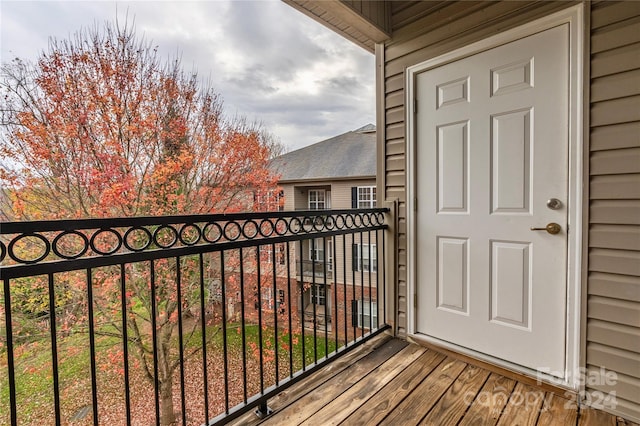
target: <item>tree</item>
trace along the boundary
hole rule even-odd
[[[42,53],[35,64],[16,59],[2,68],[0,119],[1,131],[0,152],[9,166],[0,169],[0,186],[8,187],[11,211],[4,214],[18,220],[208,213],[251,210],[255,194],[275,193],[277,178],[267,167],[270,159],[282,146],[260,126],[237,117],[224,116],[221,98],[211,87],[202,85],[196,73],[186,74],[178,60],[162,62],[155,47],[136,36],[133,27],[107,24],[102,28],[84,29],[67,40],[51,40],[48,51]],[[182,259],[183,265],[167,261],[158,262],[156,273],[157,340],[163,425],[175,422],[171,391],[173,374],[178,365],[170,341],[175,337],[178,303],[176,296],[176,272],[193,260]],[[125,325],[130,331],[132,350],[153,382],[153,369],[149,362],[149,327],[152,309],[147,270],[131,264],[127,272],[129,289],[126,324],[110,329],[120,331]],[[100,270],[93,278],[102,290],[93,298],[102,320],[117,324],[112,308],[117,301],[112,294],[118,280]],[[182,295],[195,294],[199,278],[183,274]],[[186,297],[181,303],[190,304]]]

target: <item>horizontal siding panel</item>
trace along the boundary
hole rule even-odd
[[[635,402],[640,402],[640,394],[638,390],[640,387],[640,379],[620,373],[607,370],[601,371],[601,367],[597,366],[589,365],[587,367],[590,377],[594,378],[590,382],[588,389],[594,390],[606,393],[616,391],[616,398],[621,398]],[[615,376],[611,374],[612,372]]]
[[[399,74],[397,75],[386,79],[385,84],[385,93],[389,93],[404,89],[404,83],[405,79],[403,74]]]
[[[611,175],[595,176],[591,178],[590,191],[590,197],[592,200],[597,199],[640,199],[640,175],[636,174],[626,174],[624,175]]]
[[[640,69],[638,69],[593,79],[591,82],[591,102],[597,102],[619,98],[640,94]]]
[[[595,272],[589,273],[588,290],[588,295],[602,296],[636,302],[640,302],[640,277]]]
[[[640,173],[640,148],[630,148],[624,149],[596,152],[591,155],[590,164],[590,175],[621,174],[632,173]],[[636,136],[640,139],[640,134]]]
[[[404,114],[404,107],[402,106],[400,107],[399,107],[387,110],[386,115],[386,121],[387,125],[397,123],[404,122],[405,115]]]
[[[405,159],[403,155],[400,155],[396,156],[391,156],[387,157],[386,162],[386,170],[389,171],[404,171],[405,167]]]
[[[404,92],[402,91],[398,91],[400,92],[395,92],[389,95],[387,95],[386,100],[386,107],[388,108],[392,108],[403,105],[404,103]]]
[[[631,96],[629,97],[596,103],[591,105],[591,112],[590,117],[592,127],[635,121],[640,121],[640,96]]]
[[[627,425],[630,426],[637,426],[640,422],[640,405],[626,400],[622,398],[616,398],[615,414],[620,416],[626,419],[630,419],[635,421],[636,423],[627,422],[626,420],[622,420],[617,424],[621,426]]]
[[[387,141],[386,148],[386,154],[389,155],[395,155],[402,154],[403,156],[405,149],[405,144],[404,139],[393,139],[395,140],[391,140]],[[389,129],[386,131],[389,132]]]
[[[405,187],[388,187],[387,190],[387,197],[390,199],[398,198],[397,199],[403,202],[406,202],[406,194],[404,188]]]
[[[640,25],[640,17],[636,17],[592,32],[591,41],[591,52],[595,53],[616,48],[634,43],[640,42],[640,31],[637,30]]]
[[[628,19],[631,17],[640,15],[640,2],[636,1],[621,1],[619,2],[604,2],[593,8],[591,16],[591,28],[595,29]]]
[[[640,251],[640,226],[628,225],[593,225],[590,230],[589,245],[591,247]]]
[[[591,249],[589,253],[589,271],[596,272],[603,272],[617,274],[636,276],[640,276],[640,253],[633,251],[616,250],[606,249]]]
[[[592,55],[591,60],[591,78],[594,78],[636,69],[640,67],[640,55],[637,53],[640,49],[640,43],[636,43],[613,50]]]
[[[590,147],[591,151],[597,151],[611,149],[620,149],[625,148],[640,147],[640,122],[633,122],[597,127],[591,130],[590,137]]]
[[[467,25],[462,28],[458,28],[458,22],[449,24],[446,29],[446,34],[438,36],[433,35],[428,44],[415,51],[396,57],[387,57],[385,72],[388,76],[403,72],[405,68],[453,50],[515,27],[536,19],[554,11],[570,6],[571,2],[541,2],[526,10],[516,10],[507,16],[502,16],[499,20],[492,16],[480,13],[475,17],[476,21],[472,23],[467,22]],[[503,2],[493,3],[486,3],[502,7]],[[517,2],[504,2],[508,3],[519,3]]]
[[[511,7],[502,5],[498,2],[492,3],[486,3],[477,2],[450,2],[446,6],[410,25],[405,26],[394,33],[394,37],[385,53],[388,61],[405,55],[442,40],[450,38],[455,33],[450,27],[454,27],[458,33],[477,26],[489,17],[502,15],[506,11],[520,10],[523,6],[512,5]]]
[[[431,1],[429,2],[422,1],[410,2],[404,2],[392,1],[392,16],[391,17],[393,30],[404,27],[409,24],[434,11],[445,6],[446,2]],[[396,4],[402,4],[402,8],[393,9]]]
[[[610,224],[633,225],[640,225],[640,200],[595,200],[591,202],[589,220],[593,224]]]
[[[386,178],[387,185],[392,186],[404,186],[405,184],[405,177],[404,172],[389,172],[391,173],[387,173]]]
[[[589,319],[597,319],[632,327],[640,327],[640,303],[630,301],[597,296],[589,296],[587,304],[588,306],[587,315]]]
[[[640,354],[635,353],[602,345],[595,343],[588,343],[587,348],[587,358],[590,364],[604,367],[630,376],[636,378],[640,377]]]
[[[640,328],[598,320],[590,319],[587,323],[587,338],[590,342],[599,343],[604,345],[616,347],[622,349],[636,352],[640,352]]]
[[[391,125],[387,126],[387,138],[389,142],[395,142],[394,139],[404,138],[405,134],[405,127],[403,122],[399,124]],[[403,146],[404,146],[404,139],[401,139]],[[404,147],[403,151],[404,153]]]

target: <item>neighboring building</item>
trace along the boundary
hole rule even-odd
[[[378,202],[397,207],[397,245],[387,261],[391,270],[387,305],[395,310],[387,314],[397,335],[448,348],[510,370],[576,391],[581,403],[606,410],[639,423],[640,419],[640,32],[640,1],[328,1],[284,0],[292,6],[375,54],[378,145]]]
[[[283,155],[273,160],[270,168],[281,176],[279,182],[284,200],[284,210],[339,210],[355,208],[370,208],[376,206],[376,140],[375,125],[369,124],[360,128]],[[353,316],[356,325],[368,324],[372,315],[377,322],[377,308],[375,290],[369,291],[368,281],[376,282],[378,252],[374,236],[363,235],[355,239],[346,241],[320,238],[303,242],[301,246],[291,247],[291,258],[296,260],[291,273],[301,281],[304,292],[303,302],[306,322],[313,322],[315,308],[315,322],[318,327],[330,329],[336,315],[351,315],[356,308],[360,315]],[[365,302],[352,302],[361,294],[365,294]]]

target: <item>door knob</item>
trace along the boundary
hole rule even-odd
[[[546,227],[531,227],[530,229],[533,231],[546,231],[550,234],[558,234],[561,230],[562,229],[560,225],[556,223],[553,222],[548,224],[547,223]]]

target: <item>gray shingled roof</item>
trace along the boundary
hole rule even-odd
[[[376,138],[375,127],[372,123],[355,130],[348,132],[280,156],[272,160],[270,167],[274,172],[281,175],[280,182],[289,181],[334,178],[376,176]]]

